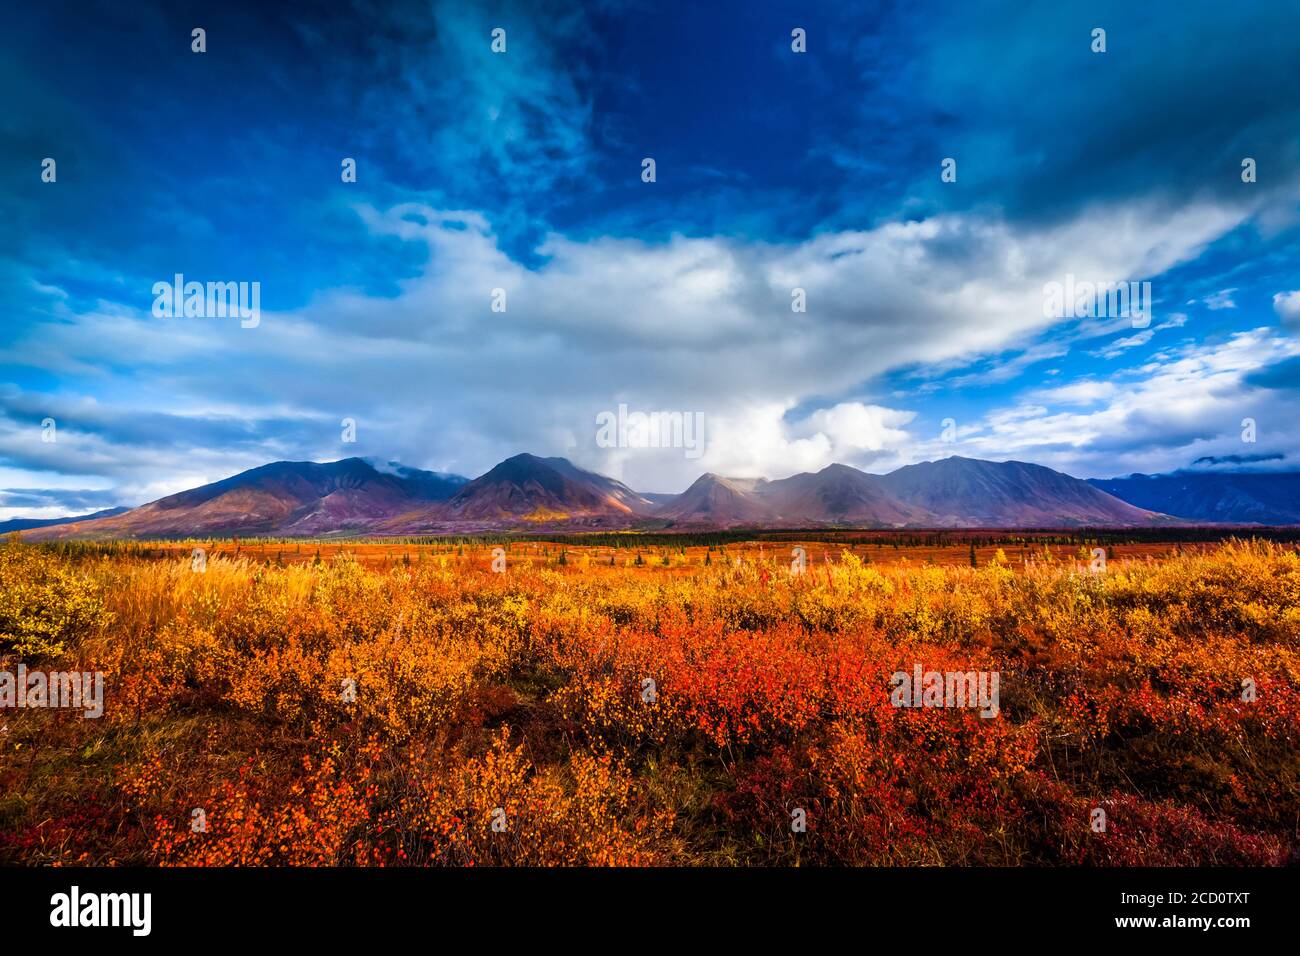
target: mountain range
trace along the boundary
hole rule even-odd
[[[776,480],[703,475],[680,494],[641,493],[612,478],[581,469],[565,459],[521,454],[507,459],[476,479],[351,458],[329,463],[278,461],[131,509],[43,524],[22,532],[29,538],[151,538],[241,535],[273,536],[392,535],[481,532],[646,529],[704,530],[745,527],[984,528],[1112,526],[1147,527],[1188,523],[1300,523],[1300,475],[1173,474],[1084,481],[1039,465],[1015,461],[997,462],[958,457],[906,466],[885,475],[875,475],[841,464]]]
[[[1233,473],[1182,471],[1157,475],[1135,474],[1122,478],[1089,480],[1090,484],[1135,506],[1182,517],[1194,521],[1271,525],[1300,524],[1300,473]]]

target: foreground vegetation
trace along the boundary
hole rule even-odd
[[[50,710],[0,710],[0,863],[480,865],[512,864],[1093,865],[1282,864],[1296,859],[1300,817],[1300,558],[1291,547],[1252,540],[1157,560],[1113,560],[1101,574],[1051,554],[1021,567],[970,552],[973,566],[868,563],[850,551],[791,575],[789,558],[691,561],[589,558],[578,546],[541,565],[508,554],[500,574],[486,545],[374,568],[342,556],[287,564],[213,555],[199,568],[186,554],[154,558],[107,547],[49,550],[13,542],[0,547],[0,666],[105,672],[107,692],[103,718]],[[998,672],[1001,710],[990,719],[969,708],[896,708],[890,701],[890,674],[923,670]]]

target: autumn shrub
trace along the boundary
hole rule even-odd
[[[0,650],[10,651],[27,660],[55,657],[63,653],[66,645],[108,621],[99,589],[91,576],[60,561],[46,552],[11,541],[0,545]]]
[[[508,727],[502,727],[483,753],[458,760],[417,748],[411,751],[404,766],[399,799],[378,817],[374,861],[388,863],[473,866],[492,865],[639,865],[655,862],[649,838],[666,823],[652,814],[633,815],[631,800],[634,785],[627,773],[608,756],[573,753],[564,765],[547,769],[534,767],[521,746],[511,745]]]
[[[361,835],[369,818],[374,789],[371,783],[375,747],[365,747],[359,760],[344,768],[333,754],[303,758],[301,772],[287,783],[255,774],[251,759],[240,770],[238,778],[222,782],[214,791],[196,796],[194,808],[178,807],[172,818],[156,818],[153,848],[156,862],[162,865],[211,866],[289,865],[337,865],[357,862]]]
[[[1033,799],[1034,817],[1045,821],[1047,862],[1070,865],[1103,866],[1272,866],[1286,862],[1285,843],[1276,834],[1252,833],[1227,820],[1215,820],[1195,808],[1164,800],[1148,800],[1134,794],[1117,792],[1087,796],[1072,793],[1055,781],[1044,781]]]
[[[1078,556],[1044,554],[1020,567],[998,559],[977,567],[867,561],[849,551],[811,555],[805,572],[792,574],[785,553],[739,562],[717,550],[710,562],[597,560],[572,547],[562,566],[541,547],[513,543],[509,573],[492,573],[486,551],[444,549],[422,559],[369,567],[345,554],[283,566],[214,547],[198,570],[188,544],[139,552],[0,546],[0,653],[106,673],[107,705],[102,721],[31,709],[8,714],[0,756],[0,862],[213,865],[620,865],[709,863],[843,865],[1230,865],[1282,863],[1296,854],[1300,769],[1300,559],[1287,547],[1247,540],[1158,560],[1116,560],[1097,575]],[[998,673],[999,710],[895,707],[889,695],[893,673],[923,670]],[[1098,806],[1109,813],[1105,832],[1089,827]],[[205,829],[193,829],[193,809],[204,809]]]

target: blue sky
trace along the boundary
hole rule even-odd
[[[475,476],[516,451],[563,455],[646,490],[679,491],[702,471],[776,477],[842,460],[875,471],[951,454],[1037,461],[1084,477],[1228,465],[1295,468],[1300,352],[1300,7],[1266,3],[1021,3],[422,3],[333,4],[42,4],[8,12],[0,38],[0,286],[8,312],[0,334],[0,515],[52,515],[141,502],[277,458],[329,460],[353,454]],[[1043,316],[1044,284],[1066,279],[1152,282],[1151,324]],[[255,328],[224,317],[155,317],[151,287],[179,272],[196,281],[259,282],[262,316]],[[598,447],[596,415],[618,408],[705,414],[707,451]],[[341,182],[342,158],[357,160],[357,182]],[[791,289],[805,289],[807,312],[791,312]],[[207,52],[191,52],[193,28],[206,29]],[[941,182],[941,161],[957,160],[956,182]],[[1257,181],[1242,182],[1242,158],[1256,160]],[[806,30],[807,52],[791,50],[792,29]],[[41,181],[44,158],[57,160],[57,181]],[[506,312],[490,310],[494,288],[507,291]],[[641,181],[644,158],[656,160],[656,182]],[[493,29],[506,30],[506,52],[492,52]],[[356,421],[356,442],[343,442],[342,419]],[[1091,50],[1096,27],[1106,29],[1106,52]],[[1242,441],[1244,418],[1256,421],[1255,442]]]

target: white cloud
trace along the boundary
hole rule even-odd
[[[1236,288],[1228,288],[1215,293],[1206,297],[1203,301],[1208,309],[1213,310],[1233,309],[1237,308],[1236,304],[1232,297],[1237,290]]]
[[[218,319],[154,319],[145,302],[78,315],[55,303],[55,321],[28,327],[0,359],[79,377],[82,393],[101,394],[121,417],[140,409],[166,409],[179,416],[220,413],[244,419],[254,434],[235,451],[197,436],[152,443],[136,434],[129,447],[86,444],[80,474],[137,474],[132,487],[152,488],[163,476],[226,473],[271,457],[334,458],[363,454],[473,476],[519,450],[563,455],[651,490],[680,490],[703,470],[772,475],[819,468],[836,460],[880,466],[917,457],[906,428],[913,411],[842,400],[878,376],[901,368],[954,367],[1020,347],[1026,363],[1065,354],[1059,345],[1023,348],[1054,321],[1043,317],[1043,284],[1071,273],[1105,281],[1160,275],[1248,217],[1253,210],[1199,201],[1173,210],[1151,203],[1089,209],[1072,221],[1017,230],[998,217],[953,215],[816,236],[803,243],[776,245],[719,237],[675,237],[660,243],[610,237],[579,241],[555,234],[542,245],[542,264],[532,270],[505,254],[482,214],[409,204],[358,211],[373,233],[427,246],[427,266],[392,298],[369,297],[352,288],[327,289],[306,307],[289,313],[265,313],[256,330]],[[596,448],[595,415],[625,402],[632,408],[705,413],[712,445],[701,460],[674,450]],[[1004,428],[993,418],[973,436],[1009,449],[1028,448],[1043,425]],[[1067,444],[1078,448],[1106,434],[1102,424],[1071,420]],[[341,445],[336,423],[345,416],[358,420],[358,443]],[[806,289],[807,313],[791,312],[791,289]],[[507,290],[507,311],[490,311],[495,288]]]
[[[1154,337],[1154,329],[1146,329],[1129,336],[1115,340],[1103,348],[1089,353],[1095,356],[1099,356],[1108,360],[1117,357],[1127,350],[1144,345]]]
[[[1267,328],[1237,333],[1224,342],[1193,344],[1173,350],[1167,359],[1124,371],[1124,383],[1087,381],[1032,393],[1021,403],[989,412],[979,433],[962,441],[956,453],[993,458],[1019,457],[1086,477],[1109,477],[1137,471],[1151,472],[1175,470],[1202,456],[1295,451],[1292,423],[1300,416],[1300,406],[1293,392],[1254,388],[1246,379],[1251,372],[1300,354],[1300,344]],[[1259,424],[1256,444],[1243,443],[1241,421],[1250,417]],[[934,454],[946,447],[934,443],[924,451]],[[1087,410],[1068,410],[1068,406],[1096,406]]]
[[[1033,393],[1033,400],[1053,404],[1078,405],[1090,405],[1114,397],[1118,387],[1112,382],[1095,380],[1080,380],[1070,384],[1050,389],[1039,390]]]
[[[1285,292],[1280,292],[1274,295],[1273,300],[1274,308],[1278,315],[1288,324],[1300,325],[1300,290]]]

